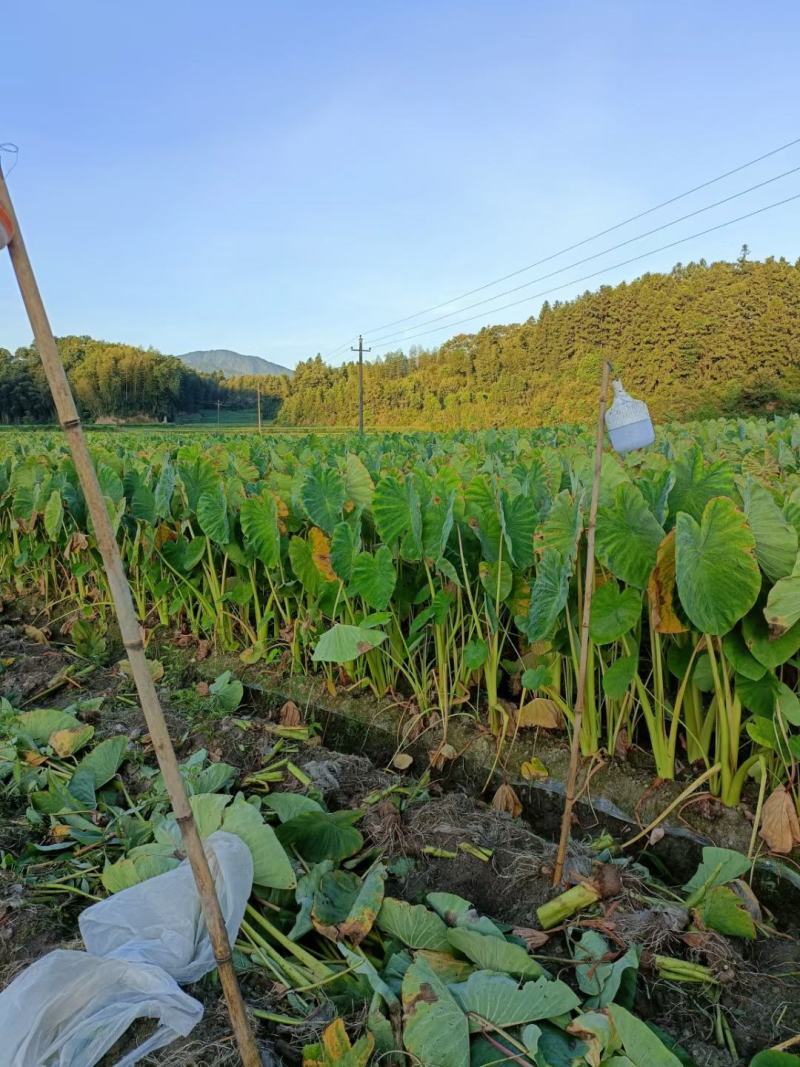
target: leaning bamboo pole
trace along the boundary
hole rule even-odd
[[[587,531],[586,563],[582,612],[580,650],[576,697],[573,715],[570,760],[566,784],[565,806],[562,818],[559,844],[553,874],[553,885],[558,885],[561,881],[570,836],[580,752],[580,741],[585,701],[586,678],[588,667],[590,617],[595,575],[595,537],[605,430],[605,416],[611,367],[610,363],[604,359],[602,368],[591,500]]]
[[[130,590],[104,499],[67,377],[55,341],[22,236],[4,176],[0,166],[0,203],[13,223],[13,235],[8,247],[11,260],[61,426],[65,433],[94,528],[95,536],[105,569],[122,637],[153,746],[192,869],[227,1004],[232,1026],[245,1067],[261,1067],[261,1058],[250,1026],[233,964],[230,943],[209,865],[194,819],[160,703],[145,655],[143,641]]]

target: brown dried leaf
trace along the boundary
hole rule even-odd
[[[523,940],[526,944],[529,951],[534,951],[542,947],[548,942],[550,935],[540,930],[524,927],[513,928],[513,934]]]
[[[211,649],[211,641],[202,638],[198,643],[195,655],[196,660],[199,662],[205,660],[209,656]]]
[[[202,681],[197,683],[195,687],[195,691],[198,696],[204,697],[208,697],[210,694],[210,688],[208,682]]]
[[[545,729],[559,730],[563,728],[563,716],[557,705],[550,699],[539,697],[528,702],[518,711],[518,724],[520,728],[533,727],[539,727]]]
[[[510,813],[514,817],[518,817],[522,812],[523,808],[513,788],[508,783],[503,783],[498,788],[491,802],[491,807],[497,810]]]
[[[42,630],[32,625],[24,625],[23,630],[26,636],[38,644],[45,645],[49,642],[46,633]]]
[[[287,700],[280,710],[280,722],[282,726],[294,727],[302,725],[302,718],[299,707],[291,700]]]
[[[773,792],[763,806],[760,833],[761,838],[765,841],[770,851],[781,854],[789,854],[794,847],[800,844],[800,824],[793,799],[784,785],[780,785]]]
[[[457,755],[455,748],[450,744],[447,743],[440,746],[431,756],[431,766],[437,769],[441,769],[447,761],[454,759]]]
[[[675,549],[675,529],[666,535],[658,549],[656,561],[648,583],[648,592],[652,623],[655,630],[661,633],[683,633],[688,629],[681,621],[675,610],[676,572]]]
[[[399,770],[403,771],[409,768],[413,762],[413,757],[409,754],[404,752],[400,752],[392,759],[392,766]]]

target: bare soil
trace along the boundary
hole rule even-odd
[[[381,848],[396,872],[388,891],[416,903],[432,890],[454,892],[470,900],[478,910],[514,927],[536,927],[536,908],[552,895],[552,822],[543,818],[540,825],[530,804],[524,818],[513,818],[480,801],[464,779],[444,774],[400,814],[391,804],[373,804],[361,824],[368,841]],[[682,1043],[700,1067],[746,1063],[755,1052],[800,1033],[800,948],[797,941],[797,897],[790,909],[795,922],[782,922],[780,936],[762,937],[750,944],[718,938],[691,957],[715,968],[722,982],[722,1004],[740,1056],[736,1061],[716,1046],[713,1039],[714,1005],[697,988],[656,980],[644,970],[636,1009]],[[65,706],[77,700],[102,695],[107,699],[93,720],[99,738],[121,732],[143,741],[146,728],[129,680],[112,665],[87,671],[78,682],[61,682],[68,667],[75,670],[75,658],[65,647],[39,644],[14,625],[0,627],[0,692],[18,706]],[[278,716],[277,696],[254,682],[240,721],[205,719],[186,697],[200,677],[212,675],[218,664],[193,661],[186,651],[172,656],[162,649],[166,670],[160,689],[177,749],[183,757],[201,746],[247,773],[262,765],[274,740],[266,728]],[[79,906],[70,901],[59,907],[41,904],[6,872],[0,870],[0,989],[26,965],[55,947],[75,944]],[[412,782],[358,751],[342,752],[322,746],[333,739],[339,747],[346,729],[322,718],[322,745],[308,745],[294,757],[333,808],[356,807],[376,791]],[[218,986],[211,976],[189,991],[204,1001],[207,1016],[190,1037],[144,1062],[151,1065],[223,1067],[237,1062]],[[686,947],[636,892],[635,878],[618,898],[606,906],[601,922],[606,937],[636,940],[655,951],[687,955]],[[267,1064],[297,1063],[299,1048],[326,1024],[320,1016],[301,1034],[263,1022],[256,1024]],[[23,812],[6,805],[0,795],[0,852],[18,854],[31,834]],[[568,981],[572,973],[563,932],[556,933],[540,951],[563,962],[547,964]],[[568,866],[577,878],[590,872],[595,854],[581,842],[572,845]],[[243,983],[247,1001],[263,1008],[270,1004],[269,982],[246,975]],[[459,849],[463,842],[492,851],[486,863]],[[363,716],[352,729],[353,749],[364,744]],[[438,858],[423,850],[433,848],[456,854],[455,858]],[[300,708],[309,716],[313,705],[308,699]]]

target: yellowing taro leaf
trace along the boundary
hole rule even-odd
[[[760,835],[772,852],[783,854],[789,854],[795,846],[800,845],[800,825],[793,799],[784,786],[780,784],[763,805]]]
[[[25,635],[32,640],[39,644],[45,645],[48,643],[48,639],[44,631],[32,625],[25,625],[23,628]]]
[[[491,803],[492,808],[499,811],[507,812],[515,817],[519,816],[523,810],[520,802],[513,788],[508,783],[503,783],[497,790]]]
[[[652,623],[656,631],[662,633],[684,633],[688,628],[682,623],[675,610],[676,574],[675,551],[675,530],[673,529],[666,536],[659,547],[656,558],[656,564],[651,573],[647,588],[650,605]]]
[[[29,750],[25,752],[24,757],[26,763],[31,766],[39,766],[46,761],[47,757],[33,750]]]
[[[312,560],[314,565],[323,578],[328,581],[336,581],[336,576],[332,568],[330,554],[330,540],[322,530],[316,527],[312,527],[309,533]]]
[[[542,761],[537,757],[533,757],[531,760],[523,762],[520,769],[521,776],[526,781],[546,779],[549,775],[548,770]]]
[[[321,1043],[305,1046],[303,1050],[303,1067],[366,1067],[374,1048],[374,1036],[368,1032],[352,1045],[341,1019],[337,1018],[323,1031]]]
[[[62,758],[70,756],[84,746],[92,737],[94,733],[94,727],[90,725],[84,725],[74,729],[64,729],[54,732],[50,737],[48,742],[58,756]]]
[[[557,730],[563,728],[563,717],[559,708],[552,700],[545,698],[535,698],[521,707],[518,713],[518,724],[520,728],[535,727]]]

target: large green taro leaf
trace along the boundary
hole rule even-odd
[[[564,559],[556,549],[547,549],[539,563],[536,576],[531,589],[530,604],[527,617],[518,623],[530,642],[541,640],[551,635],[567,603],[572,566],[571,559]]]
[[[537,546],[540,551],[545,552],[550,548],[557,550],[563,558],[575,560],[578,542],[582,528],[583,517],[580,502],[567,489],[556,496],[544,522],[536,534]]]
[[[794,565],[792,574],[777,581],[769,593],[764,611],[764,616],[773,636],[780,636],[790,630],[800,618],[800,554]]]
[[[246,543],[251,552],[268,568],[277,566],[280,555],[280,535],[278,526],[277,507],[274,497],[267,491],[263,491],[260,495],[243,500],[240,511],[240,520]]]
[[[791,573],[798,554],[798,532],[786,518],[769,491],[751,477],[745,484],[743,494],[744,510],[756,541],[756,556],[763,571],[773,582],[786,577]]]
[[[518,568],[527,568],[533,560],[533,536],[537,520],[537,514],[533,504],[529,498],[521,495],[511,499],[504,490],[500,495],[500,504],[499,515],[507,552],[507,556],[511,563]]]
[[[590,623],[590,634],[593,641],[598,644],[607,644],[617,640],[632,629],[638,621],[642,612],[642,596],[636,589],[630,588],[620,590],[615,581],[611,580],[598,588],[594,593],[592,601]]]
[[[684,512],[678,514],[676,526],[676,575],[679,597],[686,614],[697,629],[704,633],[719,635],[727,633],[753,606],[760,592],[761,576],[755,556],[755,540],[743,514],[729,498],[719,497],[707,502],[700,524],[690,515]]]
[[[332,468],[312,469],[304,481],[301,493],[302,502],[310,519],[328,534],[332,535],[335,525],[342,519],[342,511],[345,500],[345,483],[340,473]]]
[[[372,502],[372,509],[378,531],[383,541],[389,545],[393,545],[398,541],[409,537],[418,551],[422,552],[422,517],[419,496],[410,476],[403,484],[393,475],[381,479],[375,489]]]
[[[699,521],[709,501],[718,496],[732,497],[735,491],[733,471],[725,462],[705,464],[699,446],[693,446],[676,459],[673,468],[675,479],[669,498],[670,514],[674,520],[681,511]]]
[[[313,658],[315,662],[347,663],[382,643],[387,638],[387,634],[379,629],[340,624],[335,625],[321,635],[315,648]]]
[[[199,498],[197,506],[197,519],[201,529],[210,539],[220,545],[226,545],[230,540],[230,529],[227,512],[227,504],[222,485],[218,484],[213,491],[204,491]]]
[[[390,602],[397,578],[391,551],[386,545],[381,545],[374,554],[366,552],[360,553],[353,562],[350,580],[350,589],[362,597],[365,602],[377,612],[386,608]]]
[[[793,657],[800,647],[800,621],[796,622],[787,630],[779,635],[771,632],[761,612],[753,611],[742,622],[742,632],[746,646],[757,661],[770,670],[775,669]]]
[[[658,549],[664,537],[664,531],[650,510],[641,492],[633,484],[623,483],[615,491],[612,503],[598,509],[596,539],[596,556],[604,566],[625,583],[643,590],[647,585],[650,574],[655,565]]]

